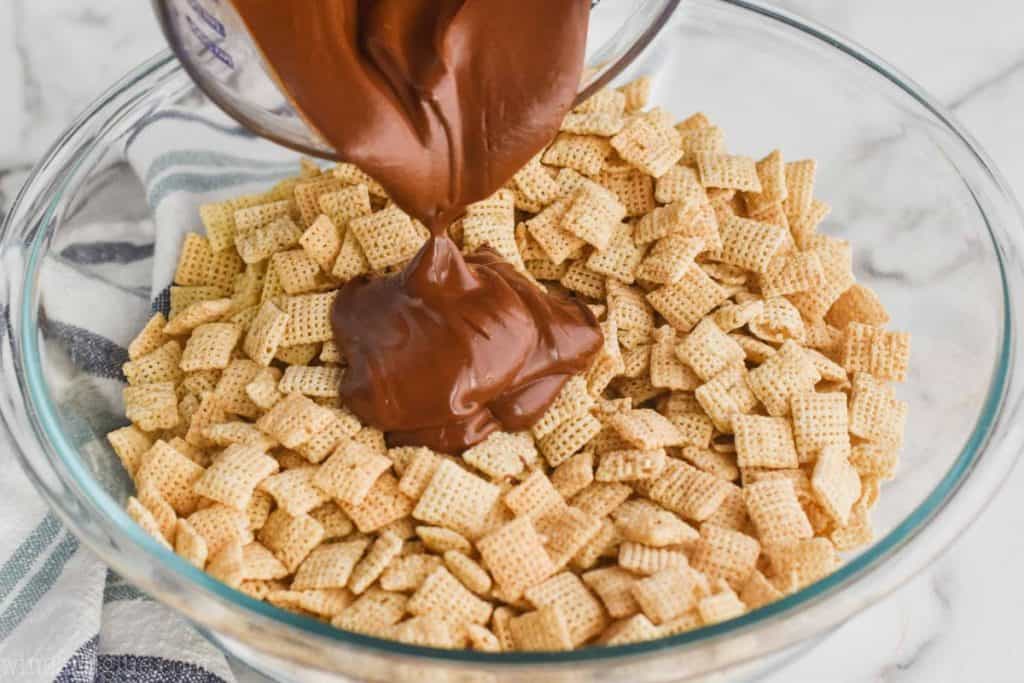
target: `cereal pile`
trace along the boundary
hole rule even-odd
[[[467,252],[487,243],[545,287],[566,290],[590,304],[605,334],[604,348],[589,372],[572,379],[531,432],[496,434],[457,457],[409,447],[388,449],[384,435],[338,405],[337,388],[346,364],[333,340],[327,313],[339,284],[358,274],[394,272],[418,250],[428,232],[387,200],[379,185],[349,164],[322,171],[312,163],[268,192],[201,207],[206,236],[189,235],[183,245],[167,318],[157,313],[131,345],[123,399],[130,424],[108,438],[138,487],[127,511],[146,531],[197,567],[251,596],[350,630],[411,643],[486,651],[557,650],[655,639],[735,617],[814,582],[837,568],[840,553],[871,541],[870,512],[882,481],[893,477],[907,409],[887,383],[905,379],[909,335],[885,331],[889,318],[873,291],[853,281],[850,244],[815,231],[829,207],[813,197],[815,161],[787,161],[775,150],[759,161],[724,153],[722,131],[700,113],[674,125],[663,109],[643,110],[649,84],[642,79],[617,90],[602,90],[567,116],[561,134],[494,196],[471,207],[451,233]]]

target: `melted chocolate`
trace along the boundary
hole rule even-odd
[[[338,158],[354,162],[380,182],[400,207],[429,226],[433,236],[400,275],[356,279],[342,287],[332,309],[332,330],[349,363],[341,388],[342,400],[365,422],[387,432],[391,444],[424,445],[445,452],[458,452],[498,429],[525,430],[541,416],[569,377],[588,368],[603,341],[595,319],[585,305],[563,296],[546,294],[486,248],[464,258],[445,231],[470,203],[489,197],[553,138],[575,97],[582,69],[590,0],[232,0],[287,94],[308,122],[335,148]]]

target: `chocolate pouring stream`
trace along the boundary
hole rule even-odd
[[[270,0],[232,0],[281,85],[308,123],[334,147],[339,158],[355,163],[381,183],[398,206],[428,226],[432,235],[402,273],[386,277],[353,279],[340,290],[332,310],[333,333],[349,364],[341,388],[342,401],[367,423],[387,432],[391,445],[424,445],[443,452],[458,452],[500,429],[513,431],[528,428],[543,414],[569,377],[588,368],[603,339],[590,309],[571,298],[545,293],[487,248],[465,258],[446,231],[470,203],[489,197],[553,138],[576,96],[582,70],[590,7],[590,0],[311,0],[283,3]]]

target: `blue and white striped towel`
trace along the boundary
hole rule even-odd
[[[156,309],[167,307],[167,292],[183,233],[202,230],[196,207],[208,199],[255,191],[296,170],[294,154],[268,144],[260,144],[217,110],[163,111],[125,142],[124,156],[138,180],[123,172],[112,181],[126,184],[126,203],[141,182],[154,220],[99,221],[76,228],[67,244],[61,243],[47,272],[45,288],[68,292],[60,301],[48,302],[47,334],[60,336],[77,374],[87,373],[91,386],[112,392],[120,392],[120,366],[128,356],[123,345]],[[267,680],[236,662],[231,662],[180,617],[143,594],[107,568],[65,528],[47,508],[13,459],[6,435],[0,434],[0,462],[6,458],[0,479],[0,665],[0,682],[121,683],[135,682],[238,683]],[[87,287],[74,287],[84,277],[91,279]]]

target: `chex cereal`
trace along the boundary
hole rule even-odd
[[[813,159],[789,159],[781,149],[732,150],[708,113],[696,113],[677,123],[663,109],[643,110],[652,82],[641,79],[618,89],[602,89],[568,114],[558,135],[495,194],[471,206],[450,232],[466,253],[486,244],[538,284],[584,301],[598,320],[605,341],[591,368],[566,382],[540,419],[521,432],[495,432],[461,454],[398,446],[339,403],[347,361],[334,339],[329,312],[340,287],[355,276],[376,277],[401,267],[427,239],[423,227],[388,200],[382,187],[353,164],[305,170],[265,193],[214,202],[199,208],[206,234],[185,237],[171,290],[171,315],[155,314],[129,345],[123,396],[128,424],[107,434],[112,449],[137,487],[126,511],[144,530],[187,561],[258,600],[350,630],[423,646],[492,652],[565,650],[656,639],[731,619],[791,594],[835,570],[843,555],[873,541],[872,512],[885,482],[897,476],[908,408],[893,386],[910,375],[910,335],[893,330],[881,298],[853,276],[853,244],[828,235],[830,206],[814,194],[824,186]]]

